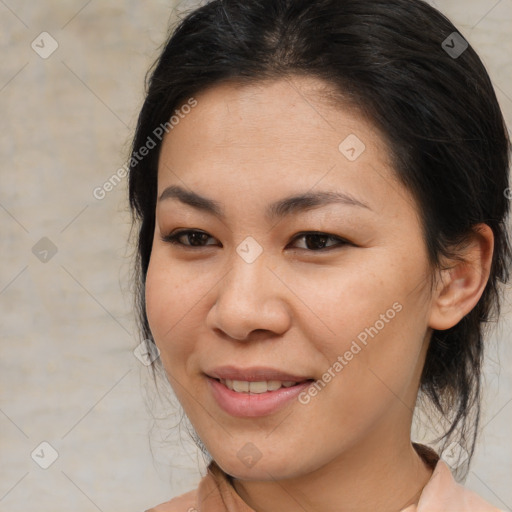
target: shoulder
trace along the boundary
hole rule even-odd
[[[430,481],[424,489],[417,507],[417,512],[451,511],[456,510],[462,512],[500,512],[500,510],[489,503],[477,494],[458,483],[454,479],[449,468],[443,460],[439,460]]]
[[[197,512],[195,507],[197,502],[197,488],[174,498],[169,501],[156,506],[145,511],[146,512]]]
[[[456,500],[462,506],[464,511],[473,512],[501,512],[500,510],[482,498],[481,496],[460,484],[455,483],[453,492],[454,504]]]

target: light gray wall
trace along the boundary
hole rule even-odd
[[[165,1],[105,0],[45,1],[1,0],[0,5],[0,177],[0,337],[0,511],[16,512],[36,507],[40,511],[140,511],[196,486],[200,476],[196,450],[182,447],[173,429],[167,442],[158,441],[164,430],[154,435],[154,460],[148,446],[150,419],[141,396],[148,381],[146,369],[131,353],[136,344],[130,292],[130,259],[133,249],[126,246],[130,222],[126,200],[126,178],[100,201],[92,193],[126,162],[127,146],[143,96],[143,77],[165,36],[174,3]],[[510,341],[512,310],[509,290],[505,306],[506,316],[493,336],[497,344],[486,367],[485,427],[467,485],[504,510],[512,510],[510,426],[512,422],[512,351]],[[435,5],[450,17],[486,62],[508,122],[512,127],[512,0],[436,0]],[[59,456],[47,470],[37,465],[51,462],[51,449],[40,442],[49,442]],[[48,32],[59,46],[46,60],[36,54],[50,52],[52,41],[42,31]]]

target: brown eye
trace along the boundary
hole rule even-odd
[[[304,232],[294,237],[293,242],[301,239],[305,239],[305,247],[298,247],[311,252],[318,252],[333,248],[340,247],[346,245],[353,245],[349,242],[339,237],[320,232]],[[174,233],[161,237],[162,241],[187,248],[202,248],[212,244],[206,244],[207,240],[212,237],[205,232],[197,230],[181,230]],[[330,241],[337,242],[332,245],[326,245]],[[189,243],[183,243],[184,239]]]
[[[305,247],[299,247],[299,248],[308,250],[313,251],[321,251],[333,247],[337,247],[349,244],[351,243],[338,237],[324,233],[318,232],[306,232],[308,233],[303,233],[295,237],[294,241],[301,239],[305,239]],[[335,245],[327,246],[326,245],[329,240],[337,242]]]
[[[206,242],[208,238],[213,238],[206,233],[201,231],[195,230],[181,230],[181,231],[161,237],[162,241],[177,245],[180,245],[186,247],[205,247],[202,242]],[[188,240],[189,244],[181,242],[182,239]],[[206,245],[212,245],[211,243]]]

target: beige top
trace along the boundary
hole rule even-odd
[[[421,493],[418,504],[409,506],[399,512],[500,512],[499,510],[485,501],[480,496],[459,484],[455,481],[449,468],[430,448],[415,443],[415,448],[428,465],[434,469],[431,477]],[[201,479],[198,488],[148,510],[145,512],[255,512],[239,496],[227,476],[213,460],[208,467],[207,475]]]

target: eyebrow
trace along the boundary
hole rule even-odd
[[[270,220],[277,218],[281,218],[289,215],[335,203],[355,207],[365,208],[371,211],[371,207],[347,193],[328,191],[316,191],[290,196],[279,200],[269,205],[266,211],[266,217]],[[175,185],[166,188],[162,193],[158,199],[159,203],[165,200],[175,199],[198,210],[211,214],[224,220],[225,216],[221,203]]]

